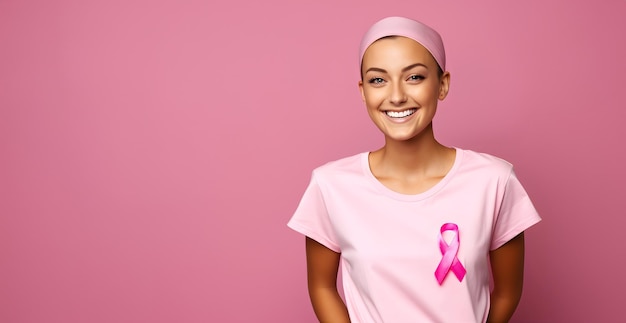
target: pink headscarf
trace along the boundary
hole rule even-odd
[[[435,30],[420,22],[406,18],[400,17],[387,17],[377,22],[366,32],[361,41],[359,57],[361,65],[366,49],[377,40],[389,36],[403,36],[415,40],[427,49],[432,55],[438,64],[442,71],[446,71],[445,66],[446,61],[444,45],[440,35]]]

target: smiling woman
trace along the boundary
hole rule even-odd
[[[443,100],[448,93],[450,74],[445,72],[440,77],[438,64],[426,48],[410,38],[402,37],[387,37],[373,43],[364,54],[362,68],[365,81],[360,81],[359,86],[370,116],[373,121],[384,134],[397,140],[411,139],[419,135],[433,137],[431,123],[436,111],[438,100]]]
[[[445,53],[441,39],[437,32],[422,23],[401,17],[389,17],[374,24],[364,36],[361,47],[361,77],[359,87],[370,118],[384,135],[385,145],[379,149],[329,163],[316,169],[289,226],[306,236],[306,245],[309,294],[317,317],[322,322],[506,322],[511,318],[521,297],[524,259],[524,230],[541,220],[509,163],[489,155],[442,145],[435,138],[432,125],[439,101],[445,99],[449,90],[450,74],[445,68]],[[336,286],[339,263],[342,267],[345,304],[340,296]],[[490,294],[490,278],[495,286]]]

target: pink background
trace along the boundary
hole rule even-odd
[[[453,86],[436,119],[436,132],[442,143],[496,154],[512,162],[545,221],[528,231],[525,295],[513,322],[616,322],[623,318],[626,260],[623,236],[626,224],[624,185],[626,82],[626,1],[219,1],[18,1],[2,0],[0,12],[0,322],[315,322],[306,292],[303,237],[285,227],[316,165],[334,159],[378,147],[383,140],[366,115],[356,87],[358,41],[367,26],[385,15],[404,15],[419,19],[440,30],[446,43]]]

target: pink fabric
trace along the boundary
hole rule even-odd
[[[372,43],[381,38],[389,36],[401,36],[410,38],[416,41],[426,48],[431,53],[442,70],[445,71],[446,61],[444,45],[440,35],[435,30],[420,22],[402,17],[387,17],[377,22],[366,32],[361,41],[359,55],[359,61],[361,64],[365,52]]]
[[[498,247],[540,220],[526,193],[507,162],[489,155],[458,149],[456,159],[451,170],[440,182],[426,192],[415,195],[405,195],[390,190],[377,180],[369,169],[368,152],[329,163],[316,169],[296,211],[288,225],[293,229],[317,241],[341,255],[343,285],[347,307],[353,322],[485,322],[488,313],[490,274],[488,258],[489,251]],[[467,271],[463,279],[443,279],[441,286],[433,274],[442,259],[439,242],[441,228],[447,223],[454,223],[461,241],[455,256]],[[443,234],[448,242],[451,231],[444,230]]]

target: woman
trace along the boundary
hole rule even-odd
[[[385,143],[382,148],[329,163],[314,170],[310,184],[289,224],[291,228],[305,235],[309,292],[315,313],[321,322],[507,322],[517,307],[522,291],[524,255],[524,230],[541,220],[508,162],[486,154],[444,146],[435,139],[432,123],[439,100],[445,99],[449,90],[450,74],[445,68],[445,51],[439,33],[422,23],[402,17],[388,17],[374,24],[363,37],[360,50],[361,66],[360,90],[370,118],[384,135]],[[336,287],[337,272],[341,263],[345,304]],[[493,289],[490,293],[491,272],[493,277]]]

